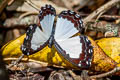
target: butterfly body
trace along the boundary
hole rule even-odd
[[[81,16],[76,13],[75,12],[70,10],[64,11],[63,11],[59,14],[57,19],[56,26],[55,25],[54,21],[56,14],[55,9],[50,5],[46,5],[46,6],[41,8],[39,16],[38,15],[40,22],[41,28],[37,25],[35,24],[30,26],[27,31],[26,34],[26,39],[25,37],[24,42],[21,48],[22,52],[26,55],[30,55],[41,50],[46,46],[49,46],[47,47],[52,48],[53,45],[59,53],[59,55],[63,56],[64,60],[65,59],[72,64],[80,68],[89,68],[91,65],[92,60],[93,48],[90,41],[87,36],[82,35],[76,36],[72,36],[76,34],[76,33],[80,33],[83,29],[83,23],[81,19]]]

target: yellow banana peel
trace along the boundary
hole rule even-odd
[[[79,68],[72,64],[68,61],[62,56],[58,53],[54,47],[53,45],[53,48],[49,48],[47,45],[46,47],[36,53],[27,57],[29,57],[29,59],[33,59],[33,60],[46,62],[51,65],[56,65],[66,67],[66,68],[79,69]],[[88,38],[91,42],[94,50],[93,57],[92,65],[90,69],[96,71],[108,71],[112,69],[116,66],[116,62],[106,55],[102,50],[96,43],[96,42],[89,37]],[[21,56],[22,52],[20,48],[26,35],[25,33],[24,35],[23,35],[16,39],[7,43],[7,44],[2,47],[2,54],[4,57],[5,58],[17,58]]]
[[[104,38],[96,41],[96,42],[106,54],[118,63],[117,67],[118,65],[120,68],[120,38],[118,37],[113,37],[111,38]]]
[[[44,48],[40,51],[39,51],[36,53],[27,57],[29,57],[29,59],[33,59],[34,60],[46,62],[50,65],[54,65],[53,64],[55,65],[62,66],[64,67],[77,69],[77,67],[71,64],[71,63],[64,59],[64,57],[63,57],[57,53],[58,52],[54,49],[56,48],[52,48],[52,49],[47,46]],[[19,58],[22,54],[22,52],[20,48],[23,43],[24,39],[26,36],[26,34],[23,35],[18,38],[14,40],[9,42],[3,46],[1,50],[2,50],[2,54],[4,57],[5,58]]]
[[[116,62],[112,59],[109,57],[107,57],[109,56],[105,54],[102,49],[98,46],[94,40],[89,37],[88,37],[92,44],[94,50],[93,57],[93,62],[91,68],[91,70],[95,71],[104,72],[110,71],[112,69],[116,66]]]

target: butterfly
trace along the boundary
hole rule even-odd
[[[74,35],[81,32],[82,31],[84,27],[83,26],[83,22],[80,15],[76,13],[73,11],[69,10],[63,11],[57,16],[57,21],[55,25],[55,22],[56,12],[55,8],[50,5],[45,5],[43,8],[42,6],[38,16],[39,18],[39,22],[41,26],[41,27],[35,24],[30,25],[26,33],[26,37],[25,38],[22,47],[21,45],[21,49],[23,53],[23,54],[27,55],[31,55],[38,51],[42,50],[43,48],[47,46],[51,48],[54,44],[54,46],[61,56],[62,56],[71,63],[76,66],[82,68],[89,68],[91,65],[93,53],[93,48],[90,41],[87,36],[83,35],[75,36]]]

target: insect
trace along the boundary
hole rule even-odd
[[[67,60],[74,65],[81,68],[89,68],[91,65],[93,52],[93,48],[90,41],[87,36],[83,35],[76,36],[72,36],[75,35],[77,33],[81,33],[81,32],[83,29],[83,23],[81,19],[81,16],[73,11],[69,10],[63,11],[58,15],[56,25],[54,21],[55,20],[56,14],[55,8],[50,5],[46,5],[43,7],[41,7],[40,14],[38,16],[40,21],[41,29],[38,25],[34,24],[30,25],[26,33],[26,37],[25,38],[22,47],[21,45],[21,49],[23,53],[23,54],[28,55],[34,54],[36,52],[41,50],[45,47],[47,46],[51,48],[52,48],[53,45],[59,53],[61,55]]]

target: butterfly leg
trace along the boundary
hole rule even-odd
[[[69,74],[72,76],[74,80],[90,80],[90,78],[87,71],[86,70],[82,70],[81,75],[80,76],[75,74],[72,70],[68,70]]]

